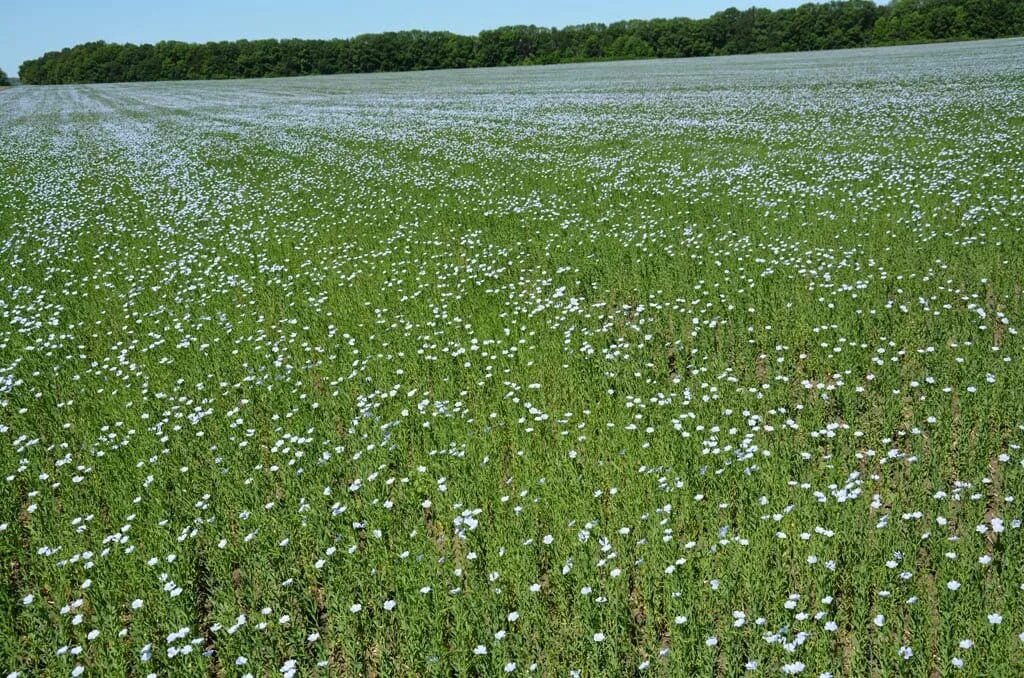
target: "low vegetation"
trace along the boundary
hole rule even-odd
[[[1021,113],[1022,40],[828,53],[252,81],[12,88],[0,104],[0,467],[0,666],[18,675],[623,675],[736,675],[747,668],[773,675],[1020,675],[1024,669],[1024,449],[1024,294],[1024,131]]]

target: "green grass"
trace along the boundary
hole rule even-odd
[[[736,675],[751,661],[769,675],[803,667],[803,675],[947,675],[1018,675],[1024,668],[1024,550],[1020,536],[1024,373],[1017,324],[1024,310],[1024,137],[1020,135],[1021,41],[828,53],[246,82],[15,88],[0,101],[0,463],[1,665],[27,675],[272,674],[491,675],[510,669],[550,674]]]

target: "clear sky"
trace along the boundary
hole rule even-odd
[[[606,22],[632,18],[681,17],[701,18],[728,7],[794,7],[809,0],[630,0],[510,0],[505,2],[490,0],[42,0],[3,0],[0,4],[0,68],[14,76],[21,62],[47,52],[94,40],[141,43],[172,39],[193,42],[239,39],[304,37],[309,38],[351,37],[358,34],[407,29],[444,30],[474,35],[483,29],[513,24],[532,24],[553,27],[590,22]]]

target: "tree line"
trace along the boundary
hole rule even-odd
[[[362,35],[348,39],[237,40],[199,44],[171,41],[140,45],[88,42],[24,62],[18,71],[22,84],[42,84],[240,78],[562,63],[610,59],[681,57],[830,49],[939,41],[1006,37],[1024,34],[1024,3],[1019,0],[895,0],[883,6],[867,0],[848,0],[808,4],[792,9],[727,9],[701,20],[683,18],[621,21],[609,24],[595,23],[557,28],[518,25],[483,31],[476,36],[417,30]]]
[[[10,83],[8,77],[4,71],[0,68],[0,86],[8,86]]]

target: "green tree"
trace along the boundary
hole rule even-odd
[[[605,56],[618,59],[650,58],[655,56],[655,52],[651,45],[641,38],[634,35],[623,35],[615,39],[608,48]]]
[[[610,24],[592,23],[556,29],[527,25],[505,26],[470,36],[416,30],[362,35],[342,40],[244,40],[198,44],[169,41],[150,45],[85,43],[24,62],[18,72],[26,84],[260,77],[550,63],[615,58],[683,57],[728,54],[846,48],[866,45],[1000,37],[1024,34],[1024,3],[1019,0],[895,0],[884,6],[868,0],[841,0],[780,10],[728,8],[700,21],[683,18],[621,21]]]

